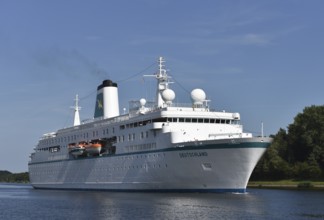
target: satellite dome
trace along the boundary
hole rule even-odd
[[[147,101],[143,98],[140,99],[140,104],[141,106],[145,106],[146,102]]]
[[[191,98],[193,102],[193,104],[202,104],[204,103],[202,102],[206,100],[206,96],[205,92],[201,89],[197,89],[199,88],[192,90],[191,94]]]
[[[167,89],[163,91],[162,94],[162,98],[165,102],[169,103],[172,102],[175,98],[175,93],[174,91],[170,89]]]

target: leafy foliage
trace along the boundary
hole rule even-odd
[[[29,177],[28,172],[18,173],[12,173],[8,171],[0,171],[0,182],[13,182],[18,183],[29,182]]]
[[[291,178],[301,180],[313,179],[316,180],[324,178],[324,106],[312,106],[304,108],[303,113],[300,113],[294,118],[294,122],[288,126],[288,132],[281,128],[274,137],[273,143],[259,162],[254,171],[251,178],[253,180],[270,180],[289,179]]]

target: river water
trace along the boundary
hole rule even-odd
[[[127,219],[131,220],[136,219],[197,219],[201,220],[206,219],[324,219],[324,191],[275,190],[273,189],[248,189],[248,192],[243,194],[219,193],[132,193],[110,192],[70,191],[46,190],[35,190],[30,186],[26,184],[0,184],[0,220],[27,219],[43,219],[47,220],[54,219]]]

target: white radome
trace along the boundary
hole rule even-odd
[[[175,93],[174,91],[170,89],[167,89],[162,92],[162,97],[165,102],[172,102],[175,98]]]
[[[197,88],[197,89],[192,90],[191,94],[191,98],[194,104],[203,104],[203,101],[207,100],[206,99],[206,93],[201,89]]]
[[[146,102],[147,101],[143,98],[140,99],[140,104],[141,106],[145,106]]]

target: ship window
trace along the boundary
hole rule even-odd
[[[223,118],[221,121],[221,124],[224,124],[225,122],[225,120]]]
[[[177,122],[178,120],[178,118],[173,118],[173,122]]]
[[[121,130],[125,129],[125,125],[121,125],[120,128]]]
[[[210,123],[215,123],[215,119],[210,119]]]
[[[204,123],[209,123],[209,119],[204,119]]]
[[[153,122],[167,122],[167,118],[155,118],[157,119],[153,119]]]
[[[191,118],[187,118],[186,117],[185,122],[191,122]]]
[[[136,121],[134,124],[134,127],[137,127],[138,125],[138,123]]]
[[[216,123],[220,123],[220,119],[216,119]]]
[[[167,118],[167,122],[172,122],[172,118]]]
[[[225,122],[226,124],[230,124],[230,120],[226,120]]]
[[[184,118],[179,118],[179,122],[184,122]]]
[[[198,123],[203,123],[203,119],[199,118],[198,121]]]
[[[135,133],[133,133],[133,140],[135,140]]]
[[[115,128],[113,126],[112,131],[113,134],[115,132]]]
[[[144,132],[141,132],[141,139],[145,138],[144,137]]]
[[[197,118],[193,118],[192,121],[192,123],[196,123],[197,122]]]
[[[146,138],[150,137],[149,136],[149,132],[147,130],[146,132]]]

